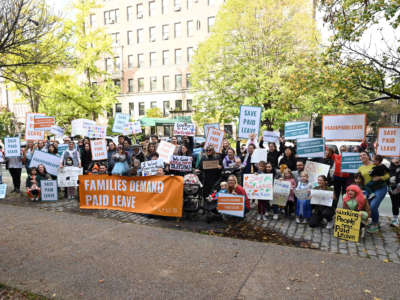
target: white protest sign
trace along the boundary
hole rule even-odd
[[[5,157],[19,157],[21,156],[20,141],[19,137],[14,137],[12,138],[4,138],[4,145],[5,153]]]
[[[244,181],[243,186],[249,199],[254,199],[273,200],[273,178],[272,174],[244,174]]]
[[[295,188],[294,193],[297,199],[304,200],[309,200],[310,198],[310,190],[308,189],[296,189]]]
[[[304,169],[308,174],[310,183],[316,183],[318,179],[318,176],[323,175],[328,176],[329,170],[330,170],[330,166],[325,164],[309,161],[306,161],[305,169]]]
[[[35,150],[33,154],[32,158],[30,162],[29,168],[36,167],[42,163],[45,167],[48,173],[54,176],[57,176],[59,166],[61,158],[61,157],[41,151],[37,150]]]
[[[184,172],[191,172],[192,170],[192,166],[193,158],[190,156],[179,156],[173,155],[171,160],[170,163],[170,170],[172,170]]]
[[[79,176],[83,174],[83,169],[77,167],[69,166],[67,167],[59,168],[58,172],[57,181],[59,187],[74,187],[78,186],[78,182]]]
[[[216,153],[221,153],[222,149],[223,142],[224,136],[224,131],[220,130],[210,127],[206,136],[206,140],[204,148],[205,149],[209,146],[213,146],[214,149]]]
[[[195,134],[195,125],[191,123],[180,122],[176,122],[174,125],[174,129],[173,134],[177,136],[194,136]]]
[[[323,158],[325,155],[325,142],[324,138],[313,138],[309,139],[297,139],[296,150],[296,154],[298,157],[313,158],[319,158],[317,157]]]
[[[107,144],[106,140],[102,139],[103,140],[91,140],[90,142],[91,146],[92,160],[105,160],[108,158],[107,153]]]
[[[118,133],[124,133],[124,128],[125,128],[127,123],[129,123],[130,115],[128,114],[116,113],[113,126],[112,131]]]
[[[3,163],[4,161],[4,156],[2,152],[0,152],[0,163]]]
[[[377,154],[379,155],[393,157],[399,157],[400,155],[400,128],[398,127],[383,127],[378,129],[378,141]]]
[[[60,127],[55,125],[51,127],[50,132],[52,134],[59,137],[63,137],[64,135],[64,129],[63,129]]]
[[[260,127],[261,117],[262,108],[261,107],[253,106],[246,106],[242,105],[240,108],[240,112],[238,132],[238,137],[248,139],[250,134],[255,134],[255,136],[258,136]]]
[[[42,180],[40,181],[41,187],[41,200],[44,201],[57,201],[58,199],[57,181],[55,180]]]
[[[366,130],[366,114],[349,114],[347,115],[323,115],[322,120],[322,137],[325,137],[326,140],[337,140],[360,141],[365,138]]]
[[[141,163],[141,168],[142,176],[149,176],[156,175],[159,168],[164,168],[164,165],[162,160],[160,159],[156,159],[158,160],[154,160],[146,161]]]
[[[280,133],[279,131],[263,131],[263,141],[266,143],[270,142],[273,143],[279,143]]]
[[[261,161],[267,162],[267,159],[268,149],[264,149],[263,148],[259,149],[255,149],[251,157],[251,163],[257,163]]]
[[[137,121],[133,122],[128,122],[125,126],[123,130],[123,134],[126,135],[138,134],[142,132],[141,125],[140,121]]]
[[[342,152],[341,155],[341,172],[350,173],[358,173],[358,169],[362,164],[360,157],[360,154],[357,152]]]
[[[133,124],[133,133],[136,134],[142,133],[141,122],[139,121],[135,121]]]
[[[244,217],[245,203],[245,197],[242,195],[237,195],[220,193],[219,195],[218,193],[218,200],[217,209],[219,213],[229,215],[240,217]]]
[[[214,128],[219,130],[220,128],[220,127],[219,123],[210,123],[208,124],[204,124],[203,126],[204,132],[204,136],[207,136],[208,130],[210,128]]]
[[[168,164],[175,150],[176,146],[174,144],[163,141],[161,141],[158,146],[157,151],[159,155],[159,158],[163,160],[164,162]]]
[[[333,191],[330,191],[313,189],[311,191],[311,204],[315,205],[319,205],[331,207],[332,206],[333,198]]]
[[[34,122],[35,116],[45,116],[45,114],[41,113],[28,113],[26,114],[25,131],[25,139],[26,141],[31,140],[35,140],[33,141],[40,140],[44,140],[44,132],[42,131],[36,131],[34,127]]]
[[[0,184],[0,199],[4,199],[6,197],[7,185],[8,184]]]
[[[91,126],[95,126],[96,124],[96,122],[92,120],[84,119],[76,119],[71,122],[71,129],[72,127],[71,134],[73,136],[79,136],[77,135],[83,136],[87,136],[88,132],[88,128]]]
[[[106,130],[107,126],[96,125],[92,125],[87,128],[87,135],[89,138],[104,139],[106,136]]]
[[[274,181],[273,192],[273,199],[272,204],[273,204],[281,206],[285,206],[289,196],[291,187],[291,183],[287,181],[281,180],[276,180]]]
[[[303,138],[309,138],[310,134],[310,123],[308,122],[286,122],[284,128],[284,134],[285,138],[289,140],[293,140]]]

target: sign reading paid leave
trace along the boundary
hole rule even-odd
[[[92,160],[105,160],[108,158],[107,155],[107,145],[106,140],[102,139],[104,140],[92,140],[90,141],[91,147],[92,156]]]
[[[21,156],[20,143],[20,139],[17,137],[13,137],[15,138],[6,138],[4,139],[5,157],[19,157]]]
[[[117,210],[138,213],[158,215],[174,217],[182,217],[183,193],[183,177],[177,176],[160,176],[138,177],[110,176],[106,175],[83,175],[79,177],[80,209],[102,209]]]
[[[355,242],[358,242],[361,222],[361,212],[338,208],[336,211],[334,231],[334,236],[338,238]]]
[[[222,193],[218,195],[218,200],[217,209],[221,214],[225,214],[240,217],[244,217],[245,203],[245,198],[243,195],[239,195],[227,194]]]
[[[58,200],[57,181],[55,180],[41,180],[41,200],[44,201],[56,201]]]
[[[178,122],[174,124],[174,135],[187,136],[194,136],[195,134],[195,125],[191,123]]]
[[[35,131],[50,131],[53,125],[54,126],[55,124],[55,117],[47,116],[37,116],[37,114],[34,118],[34,127]]]
[[[168,164],[175,150],[176,146],[174,144],[163,141],[161,141],[158,146],[157,151],[159,155],[159,158],[163,160],[164,162]]]
[[[296,139],[309,138],[310,134],[310,123],[308,122],[286,122],[284,128],[284,135],[286,139],[292,140]]]
[[[360,141],[365,138],[366,128],[366,114],[351,114],[347,115],[323,115],[322,120],[322,136],[327,140],[339,140]]]
[[[385,127],[383,128],[379,128],[378,133],[378,145],[377,154],[384,156],[400,157],[400,128],[398,127]]]
[[[254,199],[273,200],[273,179],[272,174],[244,174],[244,182],[243,186],[247,194],[249,199]]]
[[[35,120],[35,116],[44,116],[44,114],[40,113],[27,113],[26,116],[26,120],[25,135],[25,139],[26,141],[31,140],[44,140],[44,131],[39,131],[35,130],[34,126]]]
[[[204,136],[206,136],[208,132],[209,127],[210,128],[214,128],[219,130],[220,128],[220,127],[219,123],[211,123],[207,124],[204,124],[203,128],[204,132]]]
[[[261,117],[262,108],[261,107],[251,106],[246,106],[242,105],[240,108],[240,113],[238,133],[238,137],[241,138],[248,139],[250,134],[254,134],[258,136],[260,127]]]
[[[206,140],[204,148],[205,149],[210,146],[212,146],[214,149],[216,153],[221,153],[222,149],[223,142],[224,136],[224,131],[213,128],[209,128],[206,136]]]

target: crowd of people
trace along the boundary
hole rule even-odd
[[[285,206],[271,205],[269,200],[257,200],[257,220],[266,220],[269,216],[276,220],[280,218],[295,215],[297,223],[308,224],[312,227],[325,226],[332,229],[333,219],[341,195],[343,199],[343,208],[361,211],[363,222],[370,233],[379,232],[379,207],[388,191],[391,199],[393,216],[392,225],[398,227],[399,223],[398,219],[400,202],[400,159],[394,158],[388,164],[382,156],[367,152],[366,142],[351,148],[342,145],[339,150],[327,147],[323,158],[311,159],[313,161],[329,165],[331,171],[326,175],[320,175],[317,182],[310,182],[309,175],[305,170],[306,159],[296,157],[296,142],[289,144],[282,138],[276,143],[264,143],[263,139],[251,135],[246,144],[237,139],[236,145],[224,139],[221,152],[217,154],[213,146],[195,145],[193,137],[182,136],[173,136],[169,141],[176,146],[174,155],[192,157],[192,170],[184,171],[171,170],[168,164],[161,162],[156,175],[184,176],[191,173],[198,176],[203,187],[203,196],[207,197],[220,190],[235,194],[243,194],[246,198],[246,212],[250,210],[251,204],[242,186],[244,174],[272,174],[273,179],[290,182],[290,192]],[[55,175],[48,174],[43,163],[34,168],[29,167],[34,151],[39,150],[60,156],[60,168],[71,166],[82,168],[84,174],[100,174],[134,176],[144,176],[141,163],[152,160],[160,160],[157,150],[160,140],[155,134],[140,141],[121,135],[116,143],[109,141],[107,145],[107,159],[102,161],[93,161],[92,156],[90,138],[74,140],[66,136],[62,142],[69,147],[61,153],[58,150],[60,144],[56,141],[36,142],[28,141],[20,156],[8,158],[6,164],[12,178],[15,192],[19,193],[21,186],[21,171],[24,165],[28,173],[26,188],[28,196],[34,201],[40,201],[40,180],[55,179]],[[341,156],[342,152],[358,152],[362,163],[356,174],[345,173],[341,172]],[[331,207],[311,204],[311,189],[333,191],[333,203]],[[268,147],[267,160],[256,163],[251,163],[255,149]],[[214,168],[204,167],[206,161],[218,161]]]

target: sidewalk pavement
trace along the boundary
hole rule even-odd
[[[293,299],[400,299],[400,270],[397,264],[305,249],[217,237],[161,228],[73,214],[55,213],[28,207],[1,205],[0,212],[0,282],[12,286],[50,297],[65,299]]]

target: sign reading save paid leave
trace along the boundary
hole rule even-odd
[[[398,127],[386,127],[382,128],[379,128],[378,133],[378,143],[377,154],[384,156],[399,157],[400,155],[400,128]]]
[[[222,193],[218,195],[218,199],[217,210],[222,214],[230,215],[240,217],[244,217],[245,202],[245,198],[243,195],[239,195],[227,194]]]
[[[365,138],[366,128],[366,114],[351,114],[347,115],[323,115],[322,120],[322,136],[327,140],[339,140],[360,141]]]
[[[246,106],[242,105],[240,108],[240,115],[239,122],[238,137],[241,138],[248,139],[250,134],[254,134],[258,137],[260,127],[261,117],[262,108],[261,107],[253,106]]]
[[[334,231],[334,236],[338,238],[355,242],[358,242],[361,222],[361,212],[338,208],[336,211]]]
[[[209,128],[208,131],[204,148],[205,149],[210,146],[214,146],[213,147],[216,153],[221,153],[224,135],[225,134],[224,131],[213,128]]]
[[[104,140],[91,140],[90,142],[91,146],[92,160],[105,160],[108,158],[107,153],[107,144],[106,140],[102,139]]]
[[[100,209],[115,210],[138,213],[176,217],[182,217],[183,191],[183,177],[177,176],[162,176],[134,177],[99,175],[79,175],[80,209]]]
[[[5,157],[20,157],[21,155],[20,145],[20,141],[19,137],[14,137],[12,138],[6,138],[4,139]]]

